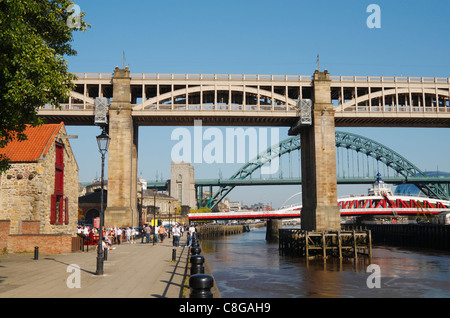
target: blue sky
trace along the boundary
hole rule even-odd
[[[333,75],[408,76],[426,76],[449,77],[450,63],[449,59],[450,1],[373,1],[349,0],[337,1],[243,0],[239,1],[191,0],[150,1],[142,0],[121,1],[117,0],[74,0],[86,14],[85,20],[93,26],[88,31],[75,33],[73,45],[79,55],[67,58],[70,72],[113,72],[115,65],[122,66],[122,57],[125,50],[125,62],[133,73],[190,73],[311,75],[317,66],[315,57],[320,54],[321,69],[326,68]],[[450,171],[450,148],[445,141],[450,139],[450,129],[408,128],[340,128],[339,130],[357,133],[381,142],[407,158],[423,170],[435,170]],[[170,136],[175,127],[140,127],[139,132],[139,151],[138,174],[151,181],[157,174],[166,179],[170,176],[170,151],[175,143]],[[68,132],[80,137],[70,141],[80,167],[79,180],[84,183],[100,175],[100,158],[94,137],[100,133],[99,127],[68,127]],[[300,187],[284,186],[280,187],[246,187],[233,190],[229,195],[230,199],[250,204],[260,201],[279,205],[294,193],[301,191]],[[196,178],[217,178],[220,171],[224,177],[230,177],[241,164],[195,165]],[[367,6],[372,3],[379,4],[381,11],[381,29],[367,28]],[[339,195],[366,192],[367,186],[339,187]],[[280,128],[280,140],[287,136],[287,128]]]

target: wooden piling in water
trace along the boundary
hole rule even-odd
[[[360,256],[368,256],[371,260],[372,254],[372,243],[370,231],[366,230],[338,231],[327,231],[319,232],[296,229],[281,229],[279,235],[279,249],[281,254],[299,256],[307,259],[319,257],[325,260],[329,257],[336,257],[340,259],[347,257],[356,259]]]

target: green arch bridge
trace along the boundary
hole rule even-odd
[[[432,177],[428,176],[410,161],[393,150],[374,140],[352,133],[336,131],[336,150],[342,149],[348,151],[361,155],[365,155],[367,159],[371,158],[375,161],[394,171],[397,176],[389,177],[383,176],[383,180],[387,183],[396,184],[415,184],[427,197],[450,201],[450,177]],[[221,178],[217,179],[195,180],[196,188],[210,187],[210,198],[199,202],[199,206],[205,206],[212,209],[237,186],[262,185],[278,185],[301,184],[301,178],[276,178],[254,179],[251,175],[275,159],[301,149],[300,136],[298,135],[286,139],[272,146],[245,164],[228,179]],[[368,174],[364,176],[338,176],[337,184],[366,184],[374,182],[375,177]],[[148,188],[168,189],[168,181],[148,182]],[[213,186],[220,188],[212,195]],[[342,159],[337,153],[337,165]],[[350,166],[350,159],[346,163]],[[362,165],[358,163],[358,167]]]

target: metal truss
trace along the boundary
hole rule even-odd
[[[381,162],[398,173],[405,178],[405,183],[408,182],[408,178],[427,177],[420,169],[405,158],[393,150],[371,139],[355,134],[336,131],[336,147],[349,149],[360,152]],[[278,157],[296,150],[301,149],[300,136],[299,135],[286,139],[269,148],[247,163],[232,176],[230,180],[236,179],[236,180],[248,178],[254,172]],[[423,193],[429,197],[444,200],[450,200],[449,192],[445,190],[446,185],[437,183],[425,182],[413,182]],[[235,187],[231,185],[226,186],[221,186],[209,202],[209,207],[212,209]]]
[[[381,162],[401,175],[405,178],[405,182],[407,182],[409,177],[428,177],[420,169],[408,160],[393,150],[371,139],[355,134],[336,131],[336,147],[351,149],[357,152],[363,153]],[[449,193],[438,183],[414,182],[414,183],[427,197],[445,200],[450,200]]]
[[[236,172],[230,179],[244,179],[250,176],[253,172],[262,167],[266,164],[270,163],[274,158],[281,156],[292,151],[300,149],[300,140],[299,135],[282,141],[270,147],[265,151],[261,153],[255,158],[246,163],[243,167]],[[213,209],[235,186],[221,186],[212,198],[210,202],[210,208]]]

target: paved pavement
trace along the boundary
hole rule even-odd
[[[96,254],[95,247],[90,247],[88,252],[78,252],[54,255],[46,255],[40,254],[38,260],[34,260],[34,254],[16,254],[0,255],[0,298],[179,298],[183,297],[183,288],[188,298],[189,290],[186,278],[189,273],[188,264],[189,249],[185,247],[172,247],[172,239],[166,239],[164,243],[142,244],[140,240],[134,244],[123,243],[119,245],[114,245],[115,249],[109,251],[107,261],[104,262],[104,275],[100,276],[95,275],[96,269]],[[176,260],[172,261],[173,249],[176,250]],[[72,263],[79,266],[79,271],[73,269]],[[80,282],[79,289],[76,284]]]

